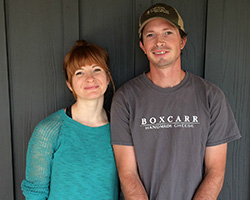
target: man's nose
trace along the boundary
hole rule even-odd
[[[164,38],[161,36],[159,36],[157,37],[156,46],[161,47],[159,46],[164,46],[165,44]]]

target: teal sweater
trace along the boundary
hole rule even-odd
[[[51,115],[39,123],[35,129],[29,142],[27,157],[26,178],[21,185],[23,192],[27,200],[66,200],[70,199],[79,200],[118,200],[118,178],[112,149],[110,141],[110,124],[98,127],[89,127],[75,121],[66,115],[63,109]]]

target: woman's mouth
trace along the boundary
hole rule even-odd
[[[84,88],[87,90],[92,90],[98,88],[98,86],[89,86]]]

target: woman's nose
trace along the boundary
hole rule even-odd
[[[90,82],[94,80],[94,75],[91,73],[87,73],[86,75],[86,79],[89,83]]]

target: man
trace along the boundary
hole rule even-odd
[[[111,114],[111,132],[113,147],[123,194],[125,199],[146,200],[216,200],[223,184],[226,163],[227,143],[241,137],[229,105],[223,93],[218,87],[199,77],[181,69],[181,51],[185,46],[187,39],[182,18],[173,7],[163,4],[156,4],[147,9],[141,16],[139,20],[139,28],[140,46],[146,55],[149,61],[150,70],[124,84],[117,92],[112,103]]]

